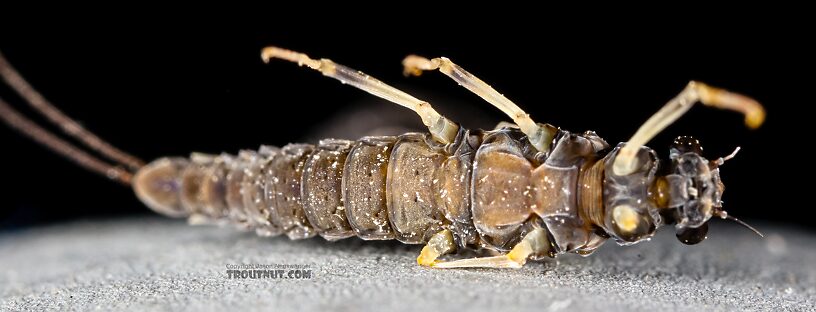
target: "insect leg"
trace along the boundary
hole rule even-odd
[[[548,254],[551,248],[547,235],[546,230],[538,228],[529,233],[505,255],[498,256],[464,259],[446,262],[436,262],[430,266],[440,268],[463,268],[472,267],[495,268],[521,268],[526,262],[531,255],[542,254]]]
[[[458,125],[442,116],[427,102],[418,99],[408,94],[361,72],[336,63],[328,59],[311,59],[308,55],[301,53],[276,47],[267,47],[262,50],[262,59],[266,62],[274,58],[282,59],[303,65],[320,72],[324,75],[339,80],[343,83],[348,84],[381,98],[403,106],[412,110],[418,114],[433,136],[438,140],[445,144],[453,142],[458,131]]]
[[[750,128],[757,128],[763,123],[765,116],[764,108],[756,101],[745,96],[729,92],[723,89],[715,88],[699,82],[691,81],[682,92],[670,101],[642,125],[628,142],[619,152],[614,162],[613,169],[616,175],[626,175],[636,171],[636,153],[640,147],[646,143],[661,131],[685,114],[695,103],[699,102],[705,105],[740,112],[745,115],[745,123]]]
[[[536,147],[540,152],[549,152],[552,139],[555,133],[547,126],[535,123],[530,116],[510,100],[481,80],[444,57],[429,59],[420,56],[410,55],[403,60],[404,74],[418,76],[424,71],[431,70],[438,70],[451,78],[461,85],[482,98],[506,114],[518,125],[522,132],[526,134],[532,145]]]
[[[438,262],[437,258],[442,255],[455,251],[455,245],[452,234],[449,230],[445,229],[432,236],[421,252],[417,259],[418,264],[422,266],[432,266]]]

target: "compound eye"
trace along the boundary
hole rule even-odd
[[[672,144],[671,149],[672,154],[682,155],[688,153],[694,153],[698,155],[702,156],[703,150],[698,140],[692,137],[688,136],[680,136],[676,138]]]
[[[708,227],[708,223],[705,223],[700,226],[696,228],[682,228],[677,230],[676,235],[677,239],[681,242],[688,245],[694,245],[699,243],[707,238]]]

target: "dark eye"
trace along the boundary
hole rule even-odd
[[[680,155],[691,152],[696,154],[702,156],[703,150],[698,140],[692,137],[688,136],[679,136],[673,142],[671,147],[673,154],[676,150],[676,154]]]
[[[705,223],[700,226],[696,228],[686,228],[680,229],[676,232],[676,236],[680,242],[689,245],[693,245],[697,244],[706,239],[708,229],[708,225],[709,224]]]

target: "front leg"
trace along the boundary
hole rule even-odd
[[[627,175],[636,171],[636,152],[651,139],[686,113],[695,103],[699,102],[705,105],[740,112],[745,115],[745,123],[750,128],[757,128],[763,123],[765,116],[764,108],[756,101],[745,96],[729,92],[723,89],[715,88],[699,82],[691,81],[684,90],[645,122],[619,152],[615,160],[613,168],[615,175]]]

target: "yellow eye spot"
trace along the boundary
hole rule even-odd
[[[619,229],[625,232],[632,232],[636,229],[639,222],[639,217],[640,217],[636,211],[632,206],[624,204],[616,206],[613,210],[613,219],[617,225]]]

